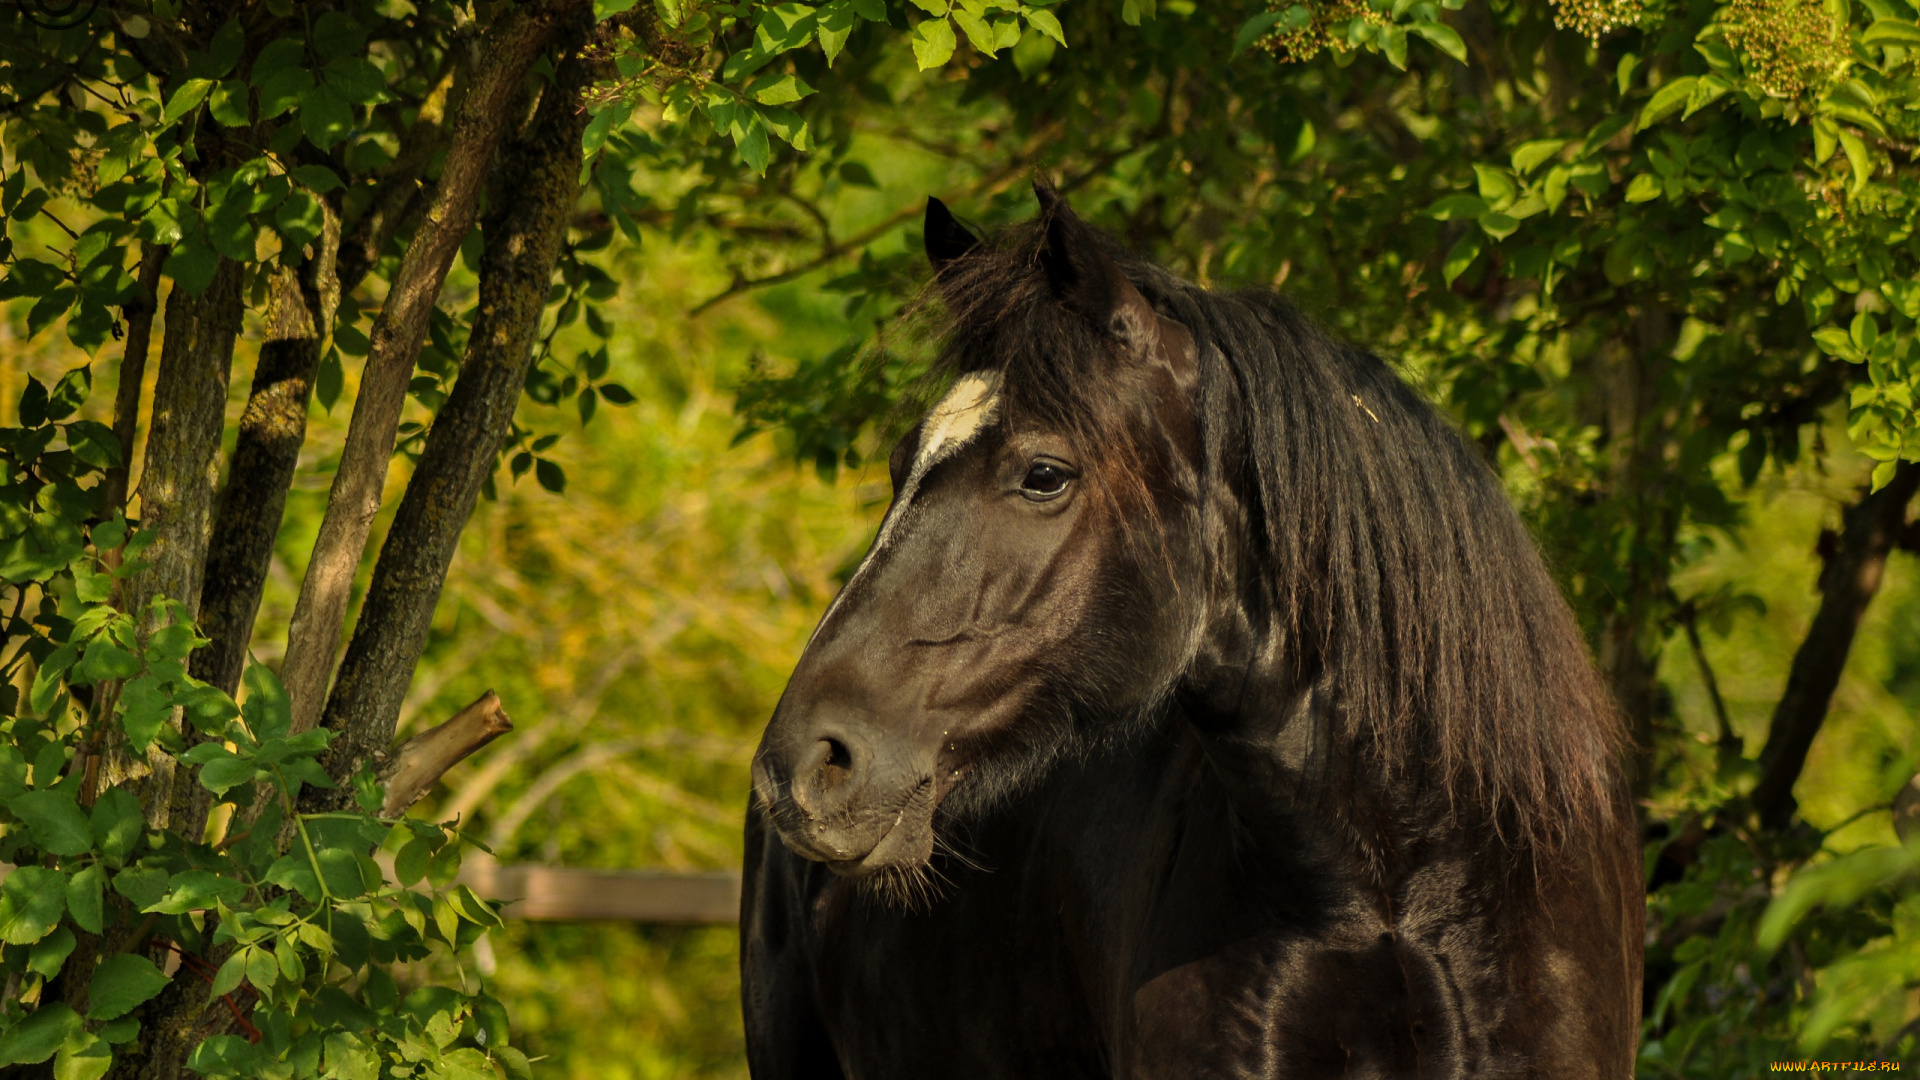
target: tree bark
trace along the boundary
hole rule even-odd
[[[312,799],[341,803],[351,788],[344,782],[389,746],[458,541],[506,437],[521,394],[562,237],[578,195],[585,116],[579,107],[579,92],[585,81],[585,62],[572,58],[560,64],[555,84],[544,93],[528,133],[503,151],[484,228],[485,246],[480,268],[479,311],[456,385],[437,416],[383,547],[352,639],[326,707],[324,722],[334,732],[326,767],[342,786],[334,792],[310,791]]]
[[[246,408],[242,415],[210,543],[199,623],[210,644],[192,654],[192,674],[231,695],[236,693],[294,472],[304,440],[309,399],[330,312],[323,298],[321,283],[330,279],[338,226],[330,214],[321,252],[298,271],[281,269],[272,280],[264,335]]]
[[[143,474],[138,492],[142,503],[141,526],[156,536],[143,555],[150,565],[127,581],[125,608],[137,618],[155,597],[164,596],[195,610],[199,602],[234,344],[240,327],[242,270],[237,263],[222,259],[208,288],[197,298],[176,286],[169,295],[160,371],[156,381]],[[169,826],[172,758],[154,754],[136,789],[155,829]],[[127,779],[139,768],[124,751],[116,751],[108,758],[108,784]]]
[[[381,817],[394,818],[404,815],[450,768],[514,728],[496,693],[489,689],[476,701],[445,722],[408,740],[395,749],[379,777],[387,790],[380,811]]]
[[[1789,824],[1798,807],[1792,791],[1814,740],[1826,716],[1860,621],[1881,584],[1887,558],[1905,527],[1906,507],[1920,487],[1920,464],[1900,462],[1891,481],[1880,490],[1866,495],[1846,510],[1835,550],[1827,556],[1818,584],[1822,602],[1792,662],[1785,691],[1777,705],[1759,761],[1760,778],[1750,798],[1764,828],[1779,829]]]
[[[531,66],[552,39],[562,4],[513,9],[489,30],[480,46],[480,60],[458,113],[440,178],[422,223],[404,257],[375,326],[347,436],[313,554],[292,619],[281,676],[291,699],[295,732],[311,728],[320,718],[353,580],[381,500],[402,405],[444,276],[477,214],[480,189]]]
[[[143,250],[137,277],[140,295],[122,308],[127,322],[127,338],[119,373],[112,427],[121,452],[120,463],[106,473],[103,512],[109,515],[124,508],[135,442],[153,319],[158,307],[158,290],[167,248],[149,243]]]

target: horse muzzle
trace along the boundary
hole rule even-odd
[[[829,729],[796,745],[777,746],[770,740],[756,753],[752,770],[755,801],[767,811],[782,841],[797,855],[825,864],[838,875],[853,877],[924,864],[932,855],[935,784],[930,770],[901,768],[900,763],[877,761],[870,744],[851,731]]]

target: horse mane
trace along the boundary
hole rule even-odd
[[[1215,293],[1180,279],[1095,233],[1106,254],[1158,312],[1191,330],[1200,355],[1199,418],[1209,469],[1226,469],[1250,506],[1250,542],[1264,558],[1260,588],[1301,677],[1316,677],[1334,693],[1336,736],[1368,766],[1350,773],[1374,783],[1443,791],[1455,811],[1477,811],[1517,847],[1545,849],[1603,826],[1620,812],[1622,725],[1566,603],[1494,473],[1443,418],[1373,353],[1330,337],[1286,300],[1266,289]],[[939,272],[946,345],[932,378],[998,365],[1017,408],[1060,425],[1083,446],[1113,449],[1117,387],[1100,376],[1112,350],[1091,322],[1053,302],[1036,258],[1041,232],[1030,222],[990,238]]]

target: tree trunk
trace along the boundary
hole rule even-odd
[[[483,230],[485,246],[480,268],[479,311],[457,382],[437,416],[383,547],[352,639],[326,707],[324,723],[336,733],[326,758],[329,773],[343,784],[333,792],[310,791],[310,798],[338,803],[350,796],[346,780],[388,748],[458,541],[506,437],[524,384],[561,241],[578,194],[585,115],[578,105],[586,62],[571,58],[560,65],[555,84],[544,93],[528,133],[503,149]]]
[[[139,489],[142,528],[156,536],[142,556],[150,565],[127,581],[125,609],[138,618],[153,598],[163,596],[195,609],[199,601],[234,344],[240,327],[242,270],[238,264],[222,259],[208,288],[196,298],[176,285],[169,296],[160,368],[154,394],[143,474]],[[172,758],[158,753],[143,770],[122,750],[109,755],[107,781],[111,786],[142,772],[136,788],[154,828],[167,828],[171,817]]]
[[[394,279],[374,329],[342,456],[292,621],[281,676],[291,699],[295,732],[311,728],[320,718],[354,576],[380,505],[397,426],[415,364],[445,274],[475,218],[481,185],[531,66],[553,36],[561,4],[522,8],[502,17],[480,44],[480,59],[461,105],[434,196]]]
[[[1750,798],[1764,828],[1781,829],[1788,825],[1797,809],[1793,789],[1846,664],[1858,625],[1881,583],[1886,561],[1904,529],[1907,506],[1920,486],[1920,465],[1901,461],[1891,481],[1879,491],[1868,494],[1846,510],[1835,550],[1827,557],[1817,585],[1823,600],[1792,662],[1785,691],[1776,708],[1759,762],[1761,776]]]
[[[192,674],[232,695],[238,688],[286,500],[305,435],[309,398],[325,332],[325,315],[318,281],[331,276],[331,251],[323,248],[321,255],[298,272],[281,269],[272,282],[263,340],[246,409],[242,414],[208,553],[199,627],[211,643],[192,654]],[[337,225],[329,220],[329,238],[337,238]]]

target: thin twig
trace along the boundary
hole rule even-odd
[[[726,289],[691,308],[688,313],[689,317],[696,317],[722,302],[743,293],[792,280],[827,265],[854,250],[862,247],[922,213],[922,208],[915,203],[897,211],[879,223],[840,242],[827,245],[813,258],[777,273],[758,278],[748,278],[737,273]],[[1025,169],[1023,164],[1007,164],[964,190],[961,196],[971,197],[1000,188]]]
[[[1718,686],[1716,676],[1706,655],[1696,625],[1696,606],[1691,600],[1680,606],[1679,617],[1709,696],[1718,727],[1718,745],[1724,750],[1737,755],[1744,751],[1743,741],[1732,729],[1726,707]]]

